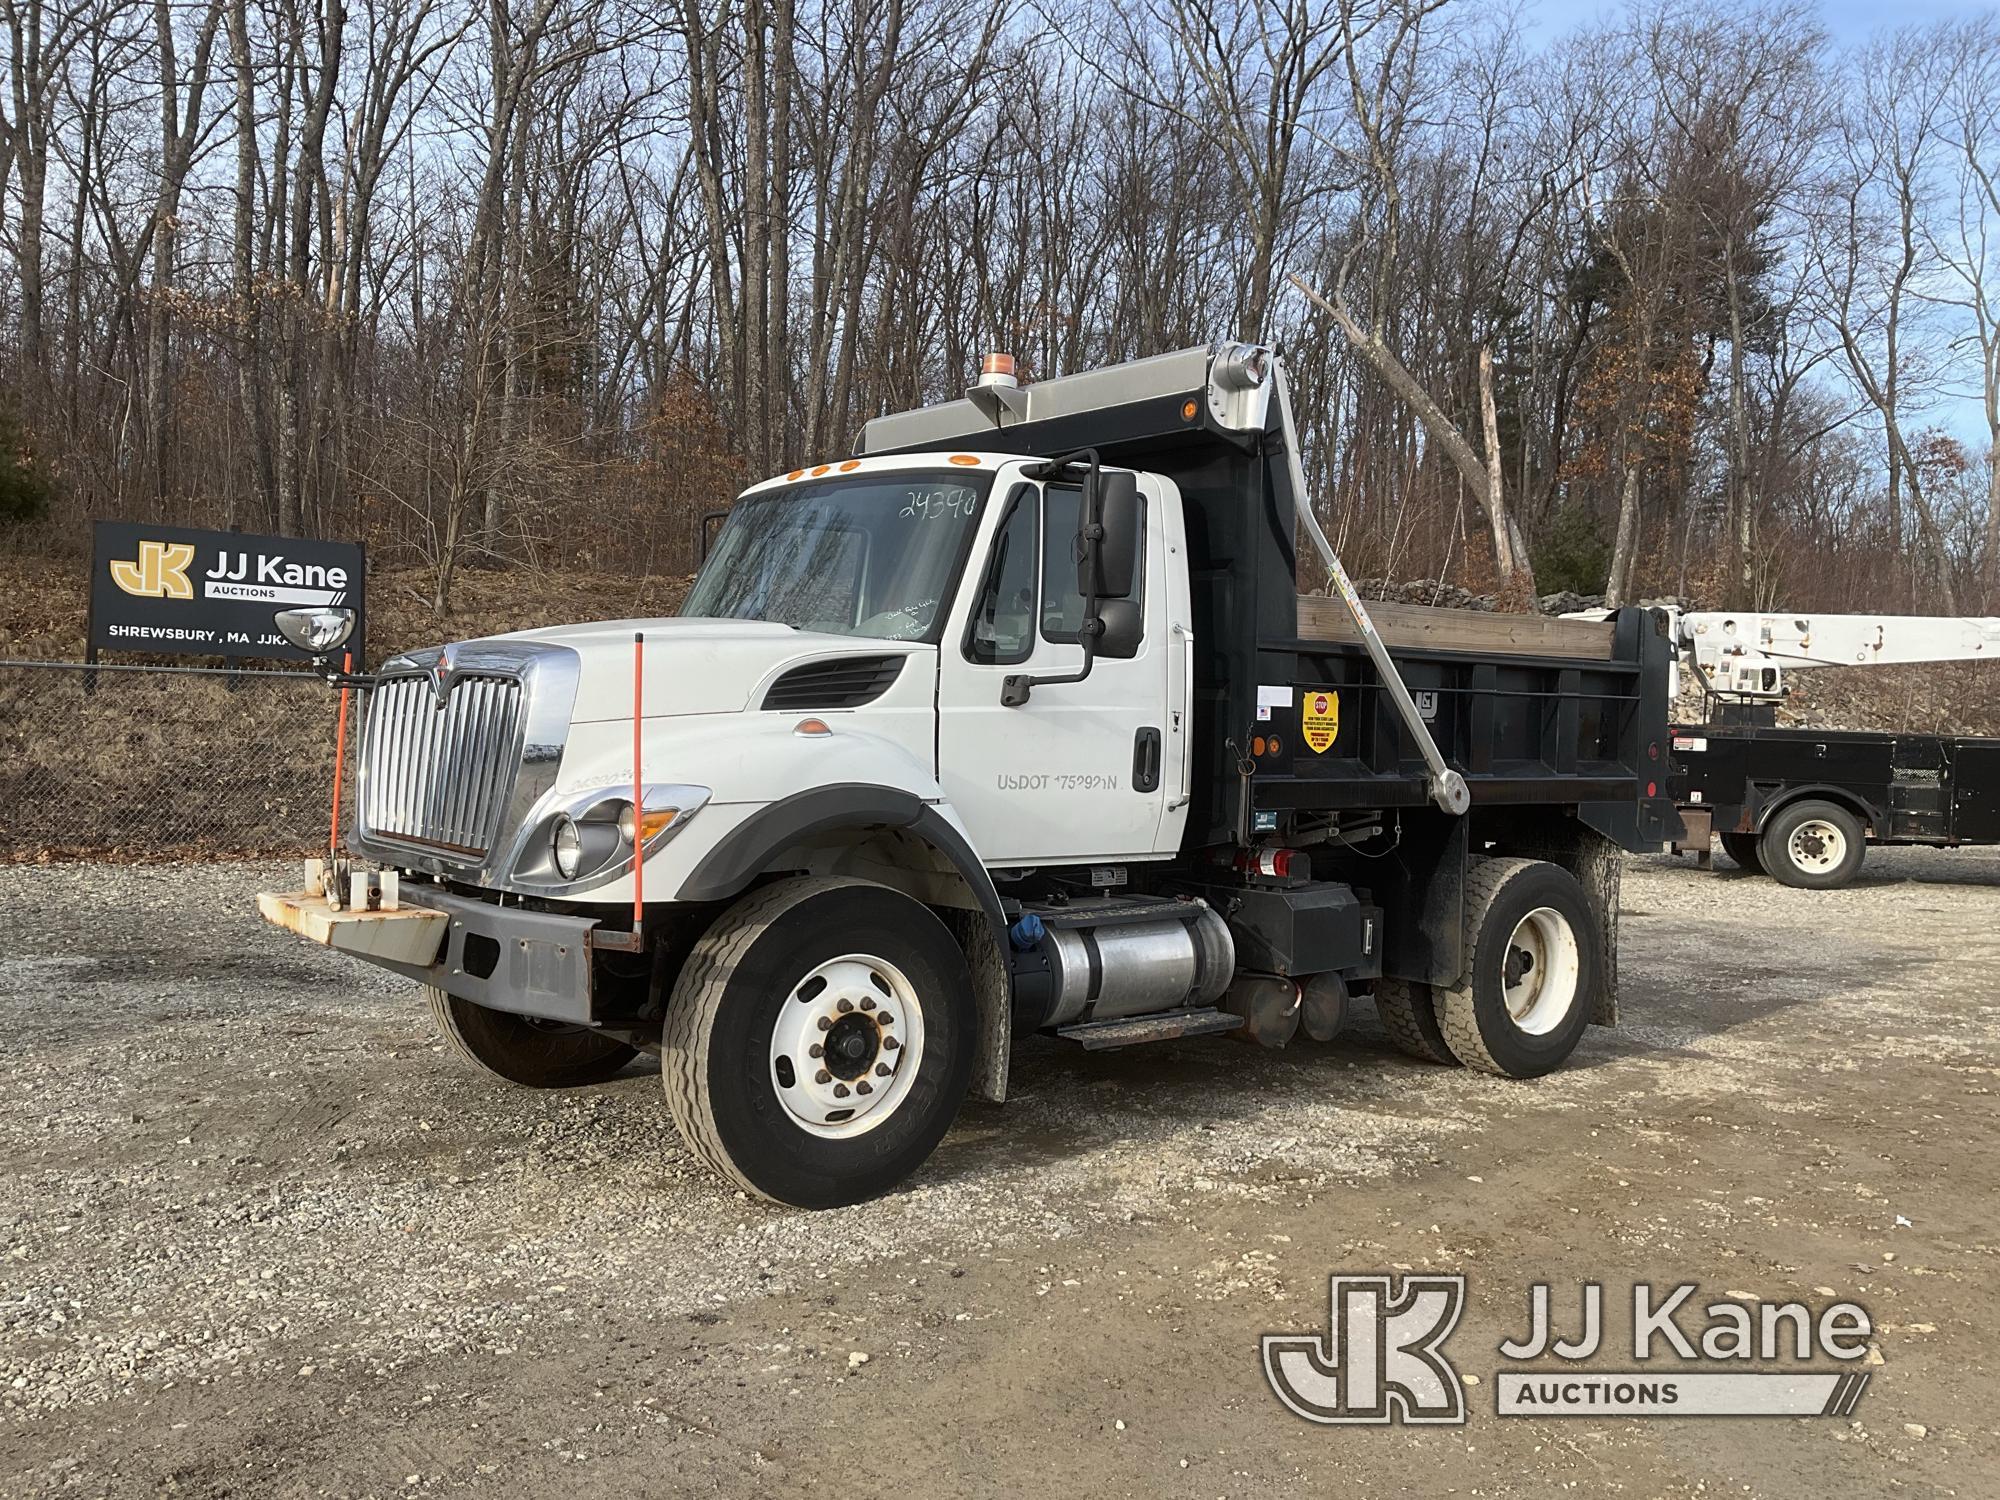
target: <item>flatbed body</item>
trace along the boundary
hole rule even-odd
[[[1703,846],[1708,832],[1757,835],[1780,809],[1802,798],[1825,800],[1850,808],[1862,821],[1870,844],[1943,846],[2000,843],[2000,739],[1888,731],[1854,731],[1711,724],[1674,726],[1674,798]]]

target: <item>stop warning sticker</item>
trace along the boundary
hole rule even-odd
[[[1339,723],[1338,695],[1326,692],[1307,692],[1302,695],[1302,735],[1309,747],[1316,753],[1323,753],[1332,746],[1337,735]]]

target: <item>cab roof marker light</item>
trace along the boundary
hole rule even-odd
[[[805,718],[795,725],[793,731],[796,736],[817,737],[830,735],[833,731],[823,720],[816,718]]]

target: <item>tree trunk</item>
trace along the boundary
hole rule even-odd
[[[1730,478],[1727,509],[1737,607],[1746,609],[1755,607],[1754,548],[1755,498],[1752,493],[1748,427],[1745,402],[1744,330],[1740,281],[1736,270],[1735,241],[1731,236],[1724,246],[1725,275],[1731,331],[1730,386]]]
[[[263,524],[271,524],[276,518],[276,500],[269,424],[262,398],[261,340],[261,302],[255,280],[254,245],[257,144],[255,129],[255,85],[247,29],[246,0],[231,0],[229,17],[231,64],[235,76],[236,194],[232,248],[233,334],[237,380],[237,394],[248,436],[253,483],[262,507]],[[232,499],[228,524],[238,522]]]
[[[1486,507],[1502,591],[1513,605],[1527,612],[1536,612],[1536,588],[1532,566],[1505,499],[1503,466],[1494,389],[1493,362],[1490,345],[1480,347],[1478,373],[1488,481]]]
[[[1638,527],[1638,501],[1639,471],[1637,466],[1628,464],[1624,472],[1612,561],[1607,582],[1606,606],[1614,609],[1622,607],[1629,602],[1629,581],[1634,569]]]

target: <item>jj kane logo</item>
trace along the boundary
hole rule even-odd
[[[135,596],[152,598],[192,599],[193,590],[185,572],[195,558],[193,544],[142,540],[139,544],[137,561],[115,560],[109,564],[112,580],[122,591]]]
[[[1282,1403],[1305,1420],[1326,1424],[1459,1424],[1465,1421],[1464,1391],[1459,1376],[1441,1350],[1464,1309],[1465,1277],[1405,1275],[1398,1290],[1384,1274],[1330,1277],[1330,1315],[1327,1337],[1271,1334],[1261,1340],[1265,1375]]]
[[[1847,1416],[1858,1404],[1871,1378],[1866,1371],[1802,1367],[1819,1357],[1851,1365],[1868,1354],[1872,1324],[1866,1309],[1845,1300],[1816,1310],[1799,1301],[1751,1301],[1740,1294],[1700,1306],[1693,1282],[1662,1291],[1640,1282],[1631,1291],[1630,1357],[1641,1369],[1578,1369],[1606,1347],[1603,1286],[1583,1284],[1580,1323],[1573,1338],[1557,1335],[1547,1283],[1530,1287],[1527,1334],[1498,1344],[1504,1361],[1556,1361],[1555,1368],[1500,1368],[1495,1380],[1495,1411],[1499,1416]],[[1302,1418],[1320,1424],[1463,1424],[1467,1416],[1462,1379],[1443,1350],[1465,1307],[1467,1285],[1463,1276],[1387,1275],[1331,1276],[1327,1334],[1266,1334],[1261,1344],[1264,1373],[1279,1401]]]

